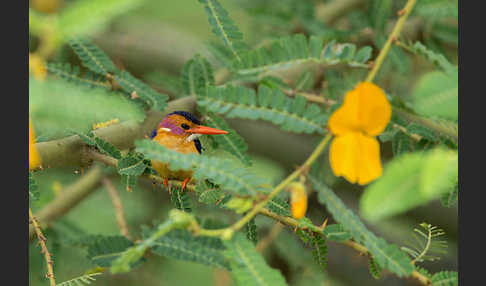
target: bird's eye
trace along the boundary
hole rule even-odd
[[[182,128],[186,130],[190,129],[190,126],[184,123],[181,125]]]

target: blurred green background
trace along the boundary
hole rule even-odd
[[[89,37],[110,56],[114,63],[147,82],[156,89],[167,93],[173,98],[178,98],[161,78],[179,77],[183,63],[197,53],[208,57],[216,71],[222,65],[209,53],[206,42],[217,39],[211,32],[203,6],[195,0],[173,0],[119,1],[121,8],[116,13],[98,16],[101,20],[89,26],[83,24],[83,18],[91,15],[103,1],[92,1],[92,9],[72,17],[73,23],[64,23],[62,27],[77,27],[71,29]],[[330,241],[327,271],[320,270],[311,258],[311,250],[305,247],[287,227],[264,252],[267,262],[281,271],[291,285],[416,285],[415,281],[400,279],[388,273],[377,282],[368,272],[368,260],[342,245]],[[110,197],[101,185],[96,191],[45,232],[54,260],[54,270],[58,283],[80,275],[94,267],[86,257],[86,249],[75,246],[70,239],[80,235],[95,234],[119,234]],[[281,131],[271,124],[246,120],[227,120],[245,139],[259,173],[278,181],[297,166],[312,151],[313,145],[319,138],[315,136],[292,134]],[[197,264],[153,256],[147,262],[129,273],[113,275],[108,273],[98,276],[93,285],[207,285],[228,286],[232,284],[227,272]],[[457,270],[457,208],[444,208],[437,201],[369,227],[378,235],[398,245],[403,245],[415,227],[424,220],[445,230],[449,247],[447,255],[437,262],[422,264],[432,272],[446,269]],[[130,231],[137,234],[142,224],[151,225],[155,219],[163,220],[171,206],[169,195],[146,180],[139,180],[137,189],[130,193],[123,190],[118,177],[112,176],[121,197]],[[44,169],[34,174],[41,193],[40,200],[31,204],[33,211],[39,210],[67,186],[81,176],[80,168]],[[220,0],[244,35],[246,41],[251,45],[273,35],[242,8],[246,1]],[[405,97],[416,76],[431,69],[430,65],[410,61],[403,72],[393,70],[393,78],[386,77],[386,70],[395,69],[392,65],[385,66],[381,78],[383,85]],[[430,33],[435,24],[425,23],[421,37],[446,54],[451,62],[457,62],[457,41],[446,28],[436,33]],[[29,276],[31,285],[48,285],[45,276],[45,262],[37,245],[33,242],[30,246]],[[336,192],[350,208],[357,212],[361,188],[327,174]],[[49,116],[36,113],[34,119],[38,124],[38,141],[65,136],[62,131],[66,126],[50,122]],[[42,1],[31,1],[31,17],[30,50],[37,50],[42,33],[36,28],[35,19],[45,15]],[[315,194],[310,194],[308,216],[316,225],[321,223],[320,219],[328,215],[318,202]],[[50,61],[76,61],[75,55],[61,41],[48,57]],[[209,211],[191,194],[194,206],[200,213],[230,222],[237,217],[231,213],[218,213]],[[48,93],[58,87],[52,87],[42,91],[31,79],[30,88],[34,94],[30,96],[31,112],[35,112],[36,103],[40,100],[35,94]],[[274,223],[265,217],[256,217],[260,240],[266,236]],[[349,14],[348,23],[334,23],[347,28],[362,20],[366,5]],[[59,1],[58,13],[83,0]],[[385,162],[392,156],[390,144],[383,144],[382,149]],[[93,116],[92,123],[112,119],[112,115],[106,113],[99,117]],[[360,75],[358,71],[342,81],[352,82]],[[262,1],[272,3],[278,9],[279,1]],[[344,84],[336,87],[337,93],[345,88]],[[128,117],[138,118],[135,109]],[[401,7],[405,1],[396,1],[397,7]],[[440,41],[429,35],[439,35]],[[314,1],[320,5],[327,1]],[[258,137],[253,135],[258,128]]]

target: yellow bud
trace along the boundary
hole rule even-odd
[[[233,230],[228,228],[229,229],[225,229],[221,235],[221,239],[224,240],[230,240],[232,237],[234,233],[234,231]]]
[[[31,120],[29,118],[29,170],[35,169],[36,167],[40,166],[41,162],[41,160],[37,150],[35,146],[35,134],[33,129]]]
[[[305,215],[307,208],[307,193],[305,187],[305,185],[300,182],[294,182],[288,185],[288,191],[290,191],[291,195],[291,208],[292,216],[296,219],[300,219],[305,216]]]
[[[251,198],[247,198],[233,197],[224,205],[230,209],[232,209],[237,213],[243,213],[247,211],[252,207],[253,203]]]

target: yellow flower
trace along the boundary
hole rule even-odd
[[[35,135],[30,118],[29,121],[29,170],[35,169],[35,168],[41,164],[41,162],[40,157],[35,147]]]
[[[383,90],[376,85],[370,82],[362,82],[357,85],[356,88],[346,94],[343,104],[333,113],[329,119],[329,127],[331,132],[336,136],[331,143],[330,148],[330,164],[333,171],[336,176],[342,176],[350,182],[365,185],[381,176],[382,170],[379,144],[375,137],[383,131],[390,120],[392,110]]]
[[[47,70],[45,62],[39,55],[29,53],[29,71],[33,73],[34,78],[41,81],[45,79],[47,72]]]
[[[290,200],[292,216],[296,219],[300,219],[305,216],[305,215],[307,208],[307,195],[305,187],[303,183],[299,182],[294,182],[290,184],[289,183],[288,190],[289,190],[291,194],[291,198]]]

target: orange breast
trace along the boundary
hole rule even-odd
[[[193,141],[186,142],[186,136],[175,135],[171,133],[167,132],[168,133],[162,132],[154,136],[153,140],[166,147],[170,149],[184,154],[193,153],[199,154],[197,150]],[[159,174],[162,178],[182,180],[186,178],[192,177],[193,172],[184,170],[173,170],[169,169],[168,164],[158,161],[151,160],[152,166]]]

